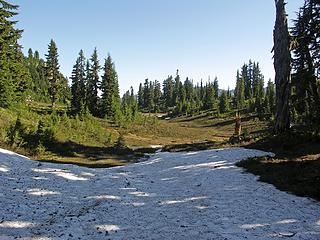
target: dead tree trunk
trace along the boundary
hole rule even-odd
[[[284,0],[275,0],[276,8],[276,20],[274,30],[274,65],[275,73],[276,95],[276,113],[275,132],[278,133],[286,131],[290,126],[290,118],[289,99],[290,95],[291,67],[290,40],[289,32],[288,31],[287,18],[285,10],[285,5]]]

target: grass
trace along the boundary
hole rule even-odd
[[[105,120],[88,116],[81,119],[77,118],[69,118],[66,114],[67,108],[62,105],[56,105],[56,110],[52,112],[49,104],[37,103],[30,103],[27,107],[23,106],[17,106],[11,109],[0,109],[0,119],[1,135],[0,144],[4,147],[28,156],[36,160],[63,163],[69,163],[91,167],[101,167],[120,166],[137,161],[147,153],[151,153],[155,151],[150,145],[161,145],[166,151],[181,151],[200,150],[225,146],[230,136],[232,136],[234,129],[234,114],[232,113],[215,118],[216,113],[214,110],[202,112],[193,115],[181,116],[168,120],[159,118],[154,114],[141,114],[136,121],[121,128]],[[33,149],[28,149],[24,144],[20,147],[13,147],[5,144],[5,135],[6,130],[10,125],[14,124],[18,116],[19,116],[29,135],[37,131],[39,120],[43,121],[48,125],[55,138],[36,153]],[[250,116],[244,119],[243,125],[250,133],[254,133],[258,129],[265,129],[267,126],[266,122],[260,121],[254,116]],[[121,134],[126,149],[117,150],[117,140]]]

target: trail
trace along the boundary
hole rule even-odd
[[[235,162],[248,157],[265,155],[269,153],[239,148],[182,153],[157,153],[147,161],[123,167],[104,169],[91,169],[70,165],[61,165],[49,163],[39,163],[5,150],[0,150],[0,239],[55,239],[179,239],[212,239],[216,240],[243,239],[320,239],[320,204],[312,200],[295,196],[278,190],[271,185],[257,181],[256,177],[235,166]]]

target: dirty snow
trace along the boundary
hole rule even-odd
[[[237,161],[249,157],[269,154],[259,151],[233,148],[226,149],[184,153],[157,153],[148,161],[128,166],[108,169],[91,169],[70,165],[60,165],[48,163],[39,163],[5,150],[0,150],[0,239],[35,239],[39,240],[60,239],[193,239],[212,239],[216,240],[239,239],[320,239],[320,204],[310,199],[297,197],[278,190],[271,185],[257,181],[257,177],[247,173],[233,164]]]

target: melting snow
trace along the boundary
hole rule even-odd
[[[53,239],[142,239],[175,239],[179,240],[190,239],[284,239],[282,238],[313,240],[320,239],[320,203],[306,198],[302,198],[277,190],[271,185],[257,181],[257,177],[247,173],[233,164],[237,161],[249,157],[271,154],[260,151],[234,148],[184,153],[157,153],[148,161],[126,166],[107,169],[91,169],[70,165],[59,165],[51,163],[43,163],[38,167],[38,163],[6,150],[0,150],[0,239],[48,240]]]

